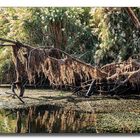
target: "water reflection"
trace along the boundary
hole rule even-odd
[[[68,110],[56,107],[57,106],[41,106],[37,107],[33,106],[25,109],[15,110],[0,110],[0,132],[3,133],[74,133],[95,132],[95,114],[91,113],[87,113],[75,111],[71,109]]]

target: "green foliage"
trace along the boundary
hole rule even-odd
[[[27,34],[26,34],[23,26],[24,22],[24,20],[29,19],[30,15],[27,11],[27,9],[21,8],[1,8],[0,11],[0,21],[1,19],[0,25],[1,29],[0,32],[0,36],[2,37],[16,40],[25,41],[27,37]]]
[[[131,19],[123,8],[99,8],[95,10],[93,14],[93,28],[94,30],[98,35],[100,42],[100,44],[95,54],[95,58],[98,64],[99,63],[104,63],[102,64],[108,63],[114,61],[120,61],[128,59],[131,55],[135,53],[139,53],[139,33],[133,23]],[[140,9],[138,8],[133,8],[134,11],[137,15],[138,18],[140,15]]]
[[[2,21],[1,20],[0,24],[5,26],[1,29],[0,35],[6,38],[8,38],[18,40],[34,46],[52,46],[60,48],[75,56],[79,56],[84,60],[88,62],[90,62],[93,58],[93,54],[95,51],[97,41],[98,41],[96,36],[92,33],[92,31],[90,27],[90,19],[92,18],[90,12],[91,8],[53,8],[49,7],[51,8],[2,8],[1,11],[0,17]],[[83,52],[85,55],[80,56]]]
[[[139,53],[139,45],[138,47],[139,39],[139,32],[134,25],[132,21],[124,9],[115,9],[118,11],[115,11],[113,10],[111,15],[109,15],[110,21],[110,30],[114,39],[114,45],[115,45],[117,49],[113,49],[114,53],[118,48],[119,52],[118,59],[121,60],[125,60],[129,58],[132,54]],[[140,10],[139,8],[135,8],[132,10],[136,13],[138,18],[140,15]],[[118,53],[117,51],[116,53]],[[136,11],[137,9],[137,12]]]
[[[9,79],[13,79],[13,77],[9,77],[13,74],[14,70],[14,68],[11,58],[11,49],[9,48],[1,48],[0,51],[0,83],[5,83],[9,82]]]
[[[43,14],[42,15],[42,19],[44,23],[45,27],[45,31],[47,35],[45,40],[45,42],[49,43],[46,45],[54,45],[54,47],[57,47],[62,49],[69,53],[74,55],[77,56],[81,56],[81,54],[87,52],[85,53],[89,55],[84,55],[84,57],[82,57],[82,59],[88,62],[91,60],[92,54],[88,52],[92,50],[95,50],[95,43],[97,42],[97,38],[92,34],[89,22],[91,17],[90,13],[90,8],[42,8],[41,10]]]

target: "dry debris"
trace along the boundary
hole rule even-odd
[[[96,93],[120,93],[119,89],[123,90],[129,89],[138,90],[140,82],[140,55],[135,55],[130,58],[126,61],[119,63],[114,63],[108,64],[100,68],[94,67],[91,65],[83,62],[75,58],[63,51],[57,48],[47,47],[37,48],[22,44],[23,43],[11,41],[6,39],[0,39],[1,40],[6,42],[10,42],[13,49],[13,61],[15,65],[16,74],[17,76],[13,86],[15,86],[20,89],[20,96],[23,96],[24,92],[24,86],[23,81],[27,81],[31,84],[37,84],[37,81],[41,76],[49,81],[50,86],[53,86],[58,88],[62,88],[71,87],[75,89],[75,93],[80,93],[84,92],[84,95],[87,91],[87,96],[91,95],[92,92]]]

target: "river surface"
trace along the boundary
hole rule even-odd
[[[15,109],[11,110],[7,109],[1,109],[0,112],[0,133],[74,133],[95,132],[95,128],[94,130],[95,124],[95,117],[93,113],[88,113],[80,112],[72,110],[65,110],[65,109],[54,106],[50,106],[46,105],[47,106],[34,106],[23,109]]]
[[[94,126],[95,128],[95,114],[87,111],[81,111],[75,110],[76,108],[73,101],[68,98],[71,97],[72,93],[52,90],[30,89],[26,90],[25,97],[21,99],[25,101],[25,104],[22,104],[17,98],[13,98],[9,95],[11,94],[7,94],[4,92],[11,92],[9,88],[0,88],[0,132],[1,134],[6,133],[78,133],[91,132],[95,132]],[[63,105],[63,107],[61,106],[60,108],[59,104]],[[58,105],[54,104],[57,103]]]
[[[6,91],[10,92],[10,88],[0,88],[0,134],[15,133],[77,133],[136,133],[140,133],[140,94],[131,95],[119,97],[112,97],[108,95],[107,96],[101,95],[93,95],[89,98],[86,98],[73,95],[71,92],[58,91],[54,90],[34,89],[30,89],[26,90],[23,100],[24,100],[25,104],[23,104],[20,100],[16,98],[12,98],[9,94],[5,94]]]

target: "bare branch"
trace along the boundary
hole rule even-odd
[[[7,42],[11,43],[16,44],[18,43],[15,41],[13,41],[8,39],[0,38],[1,41]]]
[[[140,21],[139,20],[133,11],[130,7],[124,9],[126,10],[126,11],[130,17],[136,27],[136,28],[140,30]]]
[[[0,44],[0,47],[11,46],[13,46],[13,44]]]

